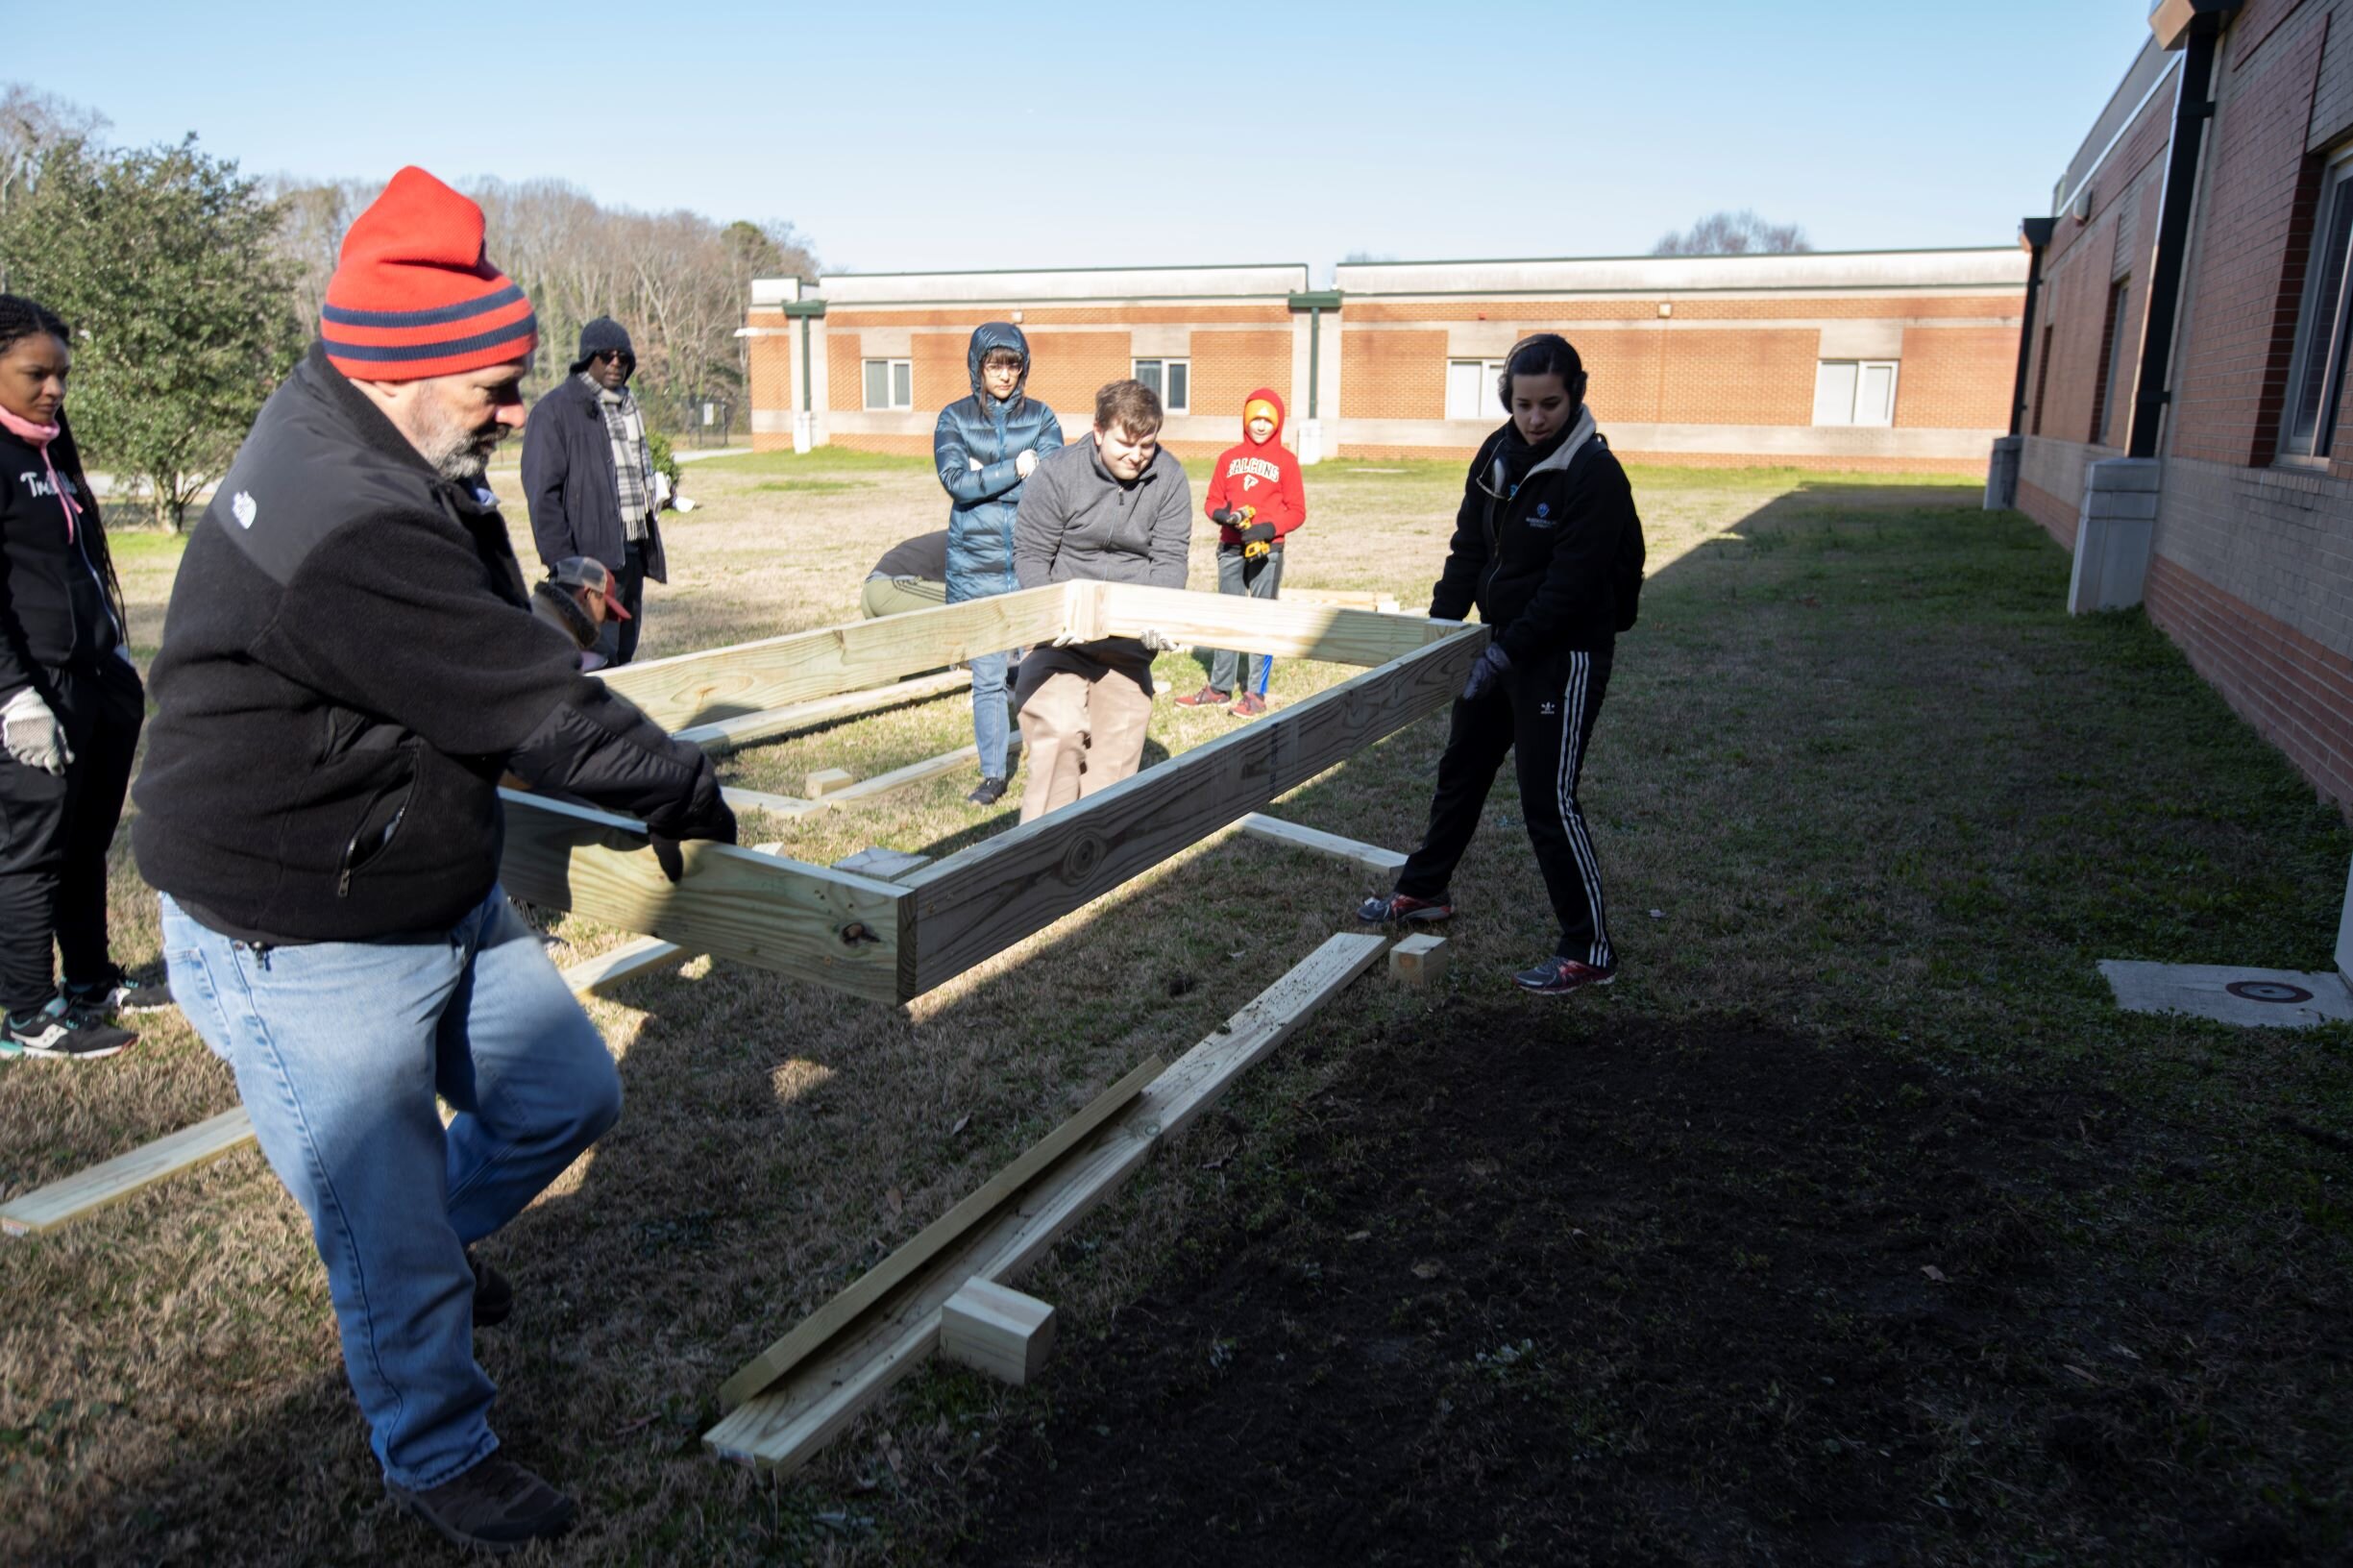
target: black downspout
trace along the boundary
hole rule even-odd
[[[2036,314],[2044,257],[2056,226],[2055,218],[2025,218],[2021,225],[2022,239],[2031,257],[2026,281],[2012,408],[2008,434],[2014,437],[2022,434]]]
[[[2163,414],[2172,396],[2168,385],[2195,184],[2206,122],[2216,110],[2210,92],[2217,47],[2226,14],[2218,10],[2201,10],[2191,22],[2177,97],[2155,257],[2151,272],[2146,322],[2127,456],[2151,459],[2156,455]]]

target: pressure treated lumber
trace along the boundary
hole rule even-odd
[[[734,812],[757,811],[770,815],[788,819],[809,814],[823,809],[823,803],[799,797],[729,786],[722,786],[722,798]]]
[[[163,1179],[229,1154],[254,1140],[246,1110],[239,1106],[84,1170],[75,1175],[15,1198],[0,1208],[0,1229],[14,1237],[41,1233],[128,1197]]]
[[[1073,584],[1066,584],[1002,595],[644,663],[597,674],[665,727],[676,731],[882,686],[982,655],[1051,641],[1066,625]]]
[[[674,734],[715,755],[853,717],[869,715],[885,708],[934,698],[969,686],[969,670],[954,670],[878,687],[684,728]]]
[[[681,845],[684,877],[674,886],[665,877],[646,841],[643,824],[622,816],[503,790],[507,809],[502,880],[508,893],[542,905],[574,911],[604,924],[663,938],[694,951],[796,975],[853,993],[895,1003],[901,906],[908,894],[899,886],[739,847],[696,840]]]
[[[1346,861],[1377,875],[1393,876],[1409,858],[1404,853],[1262,814],[1253,812],[1239,820],[1242,832],[1258,838]]]
[[[1118,1082],[933,1223],[734,1374],[721,1388],[722,1407],[731,1408],[758,1394],[867,1311],[1129,1103],[1163,1071],[1164,1064],[1155,1056]]]
[[[928,991],[1058,919],[1409,723],[1449,705],[1487,638],[1483,628],[1369,615],[1365,619],[1417,634],[1440,627],[1442,639],[1177,756],[1093,796],[959,852],[906,880],[914,900],[913,941],[899,948],[901,999]]]
[[[1449,963],[1450,951],[1444,939],[1423,932],[1404,939],[1389,951],[1389,970],[1392,978],[1402,983],[1420,986],[1433,985],[1442,978]]]
[[[768,1391],[745,1403],[704,1434],[705,1443],[720,1455],[788,1472],[798,1467],[936,1347],[944,1305],[971,1278],[1004,1281],[1027,1269],[1141,1166],[1160,1138],[1180,1134],[1245,1070],[1282,1043],[1313,1011],[1378,961],[1386,941],[1378,935],[1345,933],[1335,936],[1154,1080],[1134,1105],[1017,1198],[937,1258],[884,1303]]]
[[[811,772],[805,775],[803,796],[809,800],[816,801],[857,783],[857,777],[845,769],[828,768]]]
[[[977,762],[977,746],[967,746],[957,749],[920,760],[842,788],[828,796],[823,803],[827,805],[852,804],[870,800],[908,786],[942,776]],[[1019,740],[1016,736],[1008,741],[1008,759],[1018,752]]]
[[[987,1280],[972,1279],[960,1287],[943,1308],[940,1347],[944,1359],[976,1369],[1013,1385],[1024,1385],[1041,1370],[1051,1353],[1055,1337],[1055,1310],[1045,1302]]]
[[[1281,658],[1301,658],[1377,668],[1461,629],[1458,623],[1381,614],[1373,611],[1277,600],[1271,600],[1123,584],[1098,583],[1100,625],[1104,635],[1134,637],[1150,628],[1194,648],[1240,648]]]
[[[1301,604],[1350,608],[1390,614],[1400,613],[1400,601],[1392,595],[1373,590],[1327,590],[1285,587],[1281,592],[1281,598],[1287,601]]]

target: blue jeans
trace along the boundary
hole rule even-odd
[[[336,1311],[346,1367],[386,1478],[409,1491],[435,1487],[474,1466],[499,1446],[486,1418],[496,1388],[472,1355],[473,1278],[464,1249],[512,1219],[618,1117],[622,1089],[608,1051],[532,933],[498,888],[447,933],[414,940],[259,947],[211,931],[163,896],[162,939],[173,994],[192,1025],[232,1068],[265,1158],[309,1217]],[[436,1092],[458,1113],[445,1131],[435,1109]]]
[[[981,775],[1000,779],[1008,776],[1006,761],[1010,738],[1008,652],[973,656],[968,662],[972,676],[971,695],[975,740]]]

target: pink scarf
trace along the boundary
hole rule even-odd
[[[16,415],[0,405],[0,426],[34,447],[40,453],[54,494],[60,501],[65,516],[68,542],[75,539],[75,523],[81,509],[60,478],[48,452],[49,445],[61,433],[61,424],[38,424]]]

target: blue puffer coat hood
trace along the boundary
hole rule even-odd
[[[1025,392],[1031,361],[1028,344],[1018,326],[993,321],[974,330],[967,352],[972,395],[944,408],[935,429],[935,466],[951,502],[947,569],[948,600],[957,601],[1014,590],[1012,527],[1023,485],[1017,469],[1020,453],[1033,450],[1042,458],[1064,445],[1061,429],[1052,409]],[[1012,397],[1001,402],[986,393],[981,367],[988,353],[1003,347],[1022,355],[1022,375]]]

